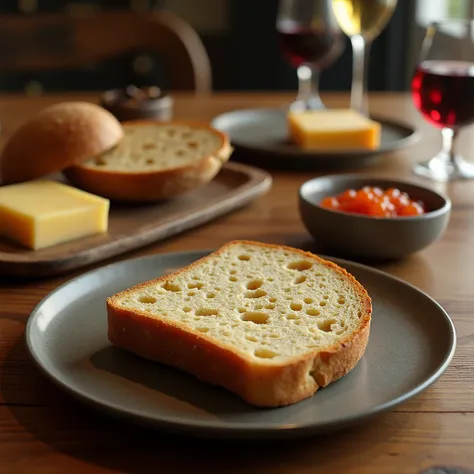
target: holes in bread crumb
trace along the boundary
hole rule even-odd
[[[184,156],[186,152],[183,150],[177,150],[175,153],[176,155],[182,157],[180,156]]]
[[[295,314],[291,313],[286,316],[288,320],[298,319],[298,316]]]
[[[186,307],[183,307],[183,311],[185,312],[189,312],[192,311],[192,308],[188,306],[184,306]]]
[[[156,163],[156,161],[155,160],[150,158],[151,159],[148,159],[144,162],[148,165],[152,165]]]
[[[238,310],[239,313],[244,313],[246,310],[246,308],[244,307],[239,307]]]
[[[191,292],[190,290],[187,294],[188,296],[192,296],[196,295],[197,292],[193,290]]]
[[[273,310],[275,308],[275,304],[271,303],[269,305],[268,303],[265,307],[265,309]]]
[[[199,144],[195,141],[191,141],[187,143],[188,148],[193,149],[197,149],[198,145]]]
[[[206,298],[211,299],[215,298],[216,296],[216,294],[212,292],[210,292],[206,294]]]
[[[249,341],[254,342],[258,342],[258,338],[255,338],[257,337],[251,335],[247,335],[246,338]]]
[[[151,304],[156,303],[157,299],[155,297],[147,295],[141,295],[138,299],[138,301],[142,303]]]
[[[296,284],[300,284],[306,281],[306,276],[302,275],[298,277],[297,277],[294,282]]]
[[[254,353],[256,357],[268,359],[271,359],[278,356],[279,354],[275,352],[265,348],[260,348],[262,349],[256,349]]]
[[[229,279],[229,281],[233,282],[237,282],[238,280],[239,279],[234,276],[230,276]]]
[[[267,282],[273,282],[274,280],[274,278],[270,277],[266,279],[269,281]]]
[[[231,332],[230,334],[230,331],[226,330],[222,330],[221,333],[222,335],[226,336],[230,336]]]
[[[302,271],[310,269],[312,267],[312,263],[310,261],[306,260],[298,260],[296,261],[290,262],[287,266],[288,269],[293,270]]]
[[[169,281],[166,281],[162,286],[163,289],[167,291],[174,292],[179,292],[181,291],[181,287],[178,285]]]
[[[248,298],[259,298],[267,295],[267,294],[264,290],[258,289],[254,291],[248,291],[245,293],[245,297]]]
[[[291,288],[285,288],[284,291],[288,293],[291,292]]]
[[[345,300],[343,297],[339,297],[337,302],[342,305],[345,304],[346,301]]]
[[[322,301],[318,304],[322,307],[326,306],[327,302],[326,304],[326,301]]]
[[[243,254],[238,256],[238,259],[242,261],[249,261],[251,257],[249,255]]]
[[[336,323],[335,319],[325,319],[327,320],[318,321],[317,325],[319,329],[325,332],[331,332],[332,328],[332,325]]]
[[[323,289],[324,288],[326,288],[326,285],[322,283],[321,284],[320,282],[319,287]]]
[[[255,309],[258,310],[263,309],[263,305],[259,303],[260,304],[256,304],[255,307]]]
[[[273,297],[270,297],[269,300],[269,302],[274,303],[277,301],[277,298]]]
[[[207,327],[197,327],[199,328],[195,328],[199,331],[203,333],[207,333],[209,330],[209,328]]]
[[[103,166],[107,164],[105,159],[103,158],[96,158],[94,162],[96,166]]]
[[[296,311],[300,311],[302,308],[302,304],[294,302],[293,301],[290,305],[291,310]]]
[[[148,142],[148,143],[143,144],[142,149],[145,150],[156,149],[157,147],[155,143]]]
[[[313,299],[311,298],[305,298],[304,301],[305,304],[309,304],[313,303]]]
[[[236,274],[238,272],[235,270],[231,270],[230,273],[232,275]]]
[[[269,318],[269,314],[265,313],[266,312],[250,311],[246,311],[246,312],[242,314],[241,318],[243,321],[247,321],[252,322],[256,324],[264,324],[268,323]]]
[[[195,275],[191,277],[193,280],[200,280],[200,277],[196,275]]]
[[[306,310],[306,314],[310,316],[318,316],[320,315],[320,311],[314,308],[309,308]]]
[[[360,311],[358,311],[358,315],[357,315],[360,320],[362,317],[362,312]]]
[[[203,287],[203,283],[202,282],[199,282],[195,283],[188,283],[187,285],[188,289],[201,289]]]
[[[329,295],[325,295],[322,297],[326,300],[330,299],[329,298]]]
[[[196,316],[217,316],[219,315],[219,311],[217,309],[209,308],[198,308],[195,313]]]
[[[263,285],[263,281],[261,280],[252,280],[248,282],[246,286],[248,290],[256,290],[262,286]]]
[[[279,339],[280,337],[280,335],[276,333],[272,333],[268,336],[271,338],[275,339]]]

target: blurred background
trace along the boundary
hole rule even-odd
[[[209,57],[212,70],[212,89],[217,90],[295,90],[297,86],[296,72],[281,56],[275,29],[278,0],[118,0],[114,1],[60,0],[1,0],[0,8],[0,91],[16,91],[34,95],[50,92],[81,90],[101,90],[112,87],[122,87],[128,84],[171,86],[166,73],[166,62],[160,54],[138,45],[113,57],[66,68],[37,68],[43,59],[47,62],[56,56],[74,56],[79,49],[93,48],[92,28],[86,44],[78,44],[81,40],[71,27],[70,19],[91,18],[102,12],[125,12],[147,14],[162,10],[171,11],[191,25],[200,37]],[[400,0],[391,22],[372,46],[369,74],[369,90],[407,90],[409,85],[424,28],[430,20],[473,16],[474,0]],[[349,43],[341,57],[330,69],[322,72],[321,90],[349,90],[351,81],[352,53]],[[34,66],[17,67],[17,58],[35,57]],[[40,23],[43,15],[55,15],[53,23]],[[125,28],[115,32],[118,41]]]

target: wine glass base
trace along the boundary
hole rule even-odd
[[[435,181],[444,182],[463,179],[474,179],[474,163],[471,163],[458,156],[454,161],[447,161],[445,158],[435,157],[425,163],[421,163],[414,166],[413,171],[416,174]]]
[[[289,105],[289,109],[294,112],[301,112],[311,110],[319,110],[326,109],[326,107],[319,97],[312,97],[305,100],[301,99],[297,99]]]

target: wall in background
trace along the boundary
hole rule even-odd
[[[173,11],[188,21],[200,34],[209,53],[212,62],[215,90],[296,90],[296,73],[281,56],[275,30],[277,0],[117,0],[113,2],[105,0],[76,0],[72,1],[56,0],[1,0],[0,13],[12,13],[20,15],[37,15],[43,12],[60,11],[74,15],[101,9],[119,8],[141,11],[163,8]],[[163,84],[163,66],[157,58],[142,50],[101,64],[87,65],[75,71],[58,71],[39,74],[0,75],[0,88],[4,90],[25,90],[29,93],[40,93],[46,90],[101,89],[118,86],[131,82],[138,84]],[[388,26],[372,46],[369,76],[369,89],[374,90],[398,90],[407,88],[407,71],[410,59],[411,26],[415,13],[413,1],[400,0],[394,15]],[[323,73],[320,87],[324,90],[349,90],[351,81],[352,55],[349,41],[343,55],[332,67]]]

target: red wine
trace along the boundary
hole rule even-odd
[[[337,28],[331,29],[323,25],[316,28],[304,27],[297,23],[287,20],[277,23],[277,30],[279,35],[282,52],[293,67],[297,67],[304,63],[313,64],[323,68],[331,64],[342,52],[344,44],[342,34]]]
[[[474,63],[448,60],[444,61],[431,60],[420,63],[412,81],[412,93],[414,104],[428,121],[440,128],[447,127],[455,129],[468,125],[474,121]]]

